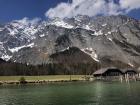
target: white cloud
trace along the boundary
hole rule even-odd
[[[32,24],[33,25],[38,23],[41,19],[39,18],[30,19],[26,17],[22,18],[24,19],[18,20],[13,20],[16,21],[24,25]]]
[[[123,10],[124,8],[126,12],[129,12],[134,9],[139,9],[140,7],[140,0],[120,0],[120,6]]]
[[[91,16],[96,15],[99,13],[104,13],[105,5],[106,2],[103,0],[73,0],[72,3],[62,3],[58,4],[55,8],[52,8],[47,11],[45,15],[50,18],[57,17],[63,18],[66,17],[71,17],[75,16],[79,14],[83,15],[87,15]]]
[[[65,3],[63,2],[57,5],[56,7],[52,8],[51,8],[45,13],[46,17],[52,18],[57,17],[63,18],[68,17],[72,17],[80,14],[81,15],[95,16],[100,15],[112,15],[125,14],[131,11],[131,10],[140,8],[140,0],[118,0],[118,3],[115,3],[114,0],[108,0],[108,3],[107,0],[72,0],[72,3]]]
[[[41,18],[35,18],[31,20],[28,21],[32,24],[37,24],[40,20],[41,22]]]
[[[107,10],[108,13],[106,14],[111,15],[115,15],[122,14],[121,10],[120,12],[120,7],[117,3],[116,5],[112,0],[109,1],[111,2],[107,3],[108,7],[108,12]]]

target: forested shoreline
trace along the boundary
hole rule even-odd
[[[73,64],[70,65],[66,64],[61,64],[63,63],[56,64],[52,63],[39,65],[30,65],[17,63],[5,62],[0,64],[0,76],[10,76],[23,75],[27,76],[40,75],[85,75],[92,74],[98,67],[95,65],[91,63],[83,64],[85,63]]]

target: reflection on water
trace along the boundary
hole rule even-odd
[[[126,84],[128,83],[111,82],[113,83],[107,82],[95,82],[91,83],[64,83],[44,85],[36,85],[16,86],[0,86],[0,105],[140,105],[140,86],[139,82],[132,83]]]

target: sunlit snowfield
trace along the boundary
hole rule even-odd
[[[25,86],[19,85],[14,85],[0,86],[0,105],[140,105],[140,83],[138,82],[134,82],[129,84],[125,83],[115,82],[112,83],[108,82],[91,82],[93,83],[85,82],[78,83],[74,82],[76,83],[60,83],[41,85],[23,85]]]

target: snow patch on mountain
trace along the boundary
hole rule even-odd
[[[102,27],[108,26],[107,25],[107,24],[103,24]]]
[[[26,30],[22,31],[28,35],[33,35],[38,32],[37,28],[36,30],[35,27],[32,26],[30,27],[24,29]],[[30,39],[35,39],[33,37]]]
[[[87,30],[91,30],[92,32],[92,30],[89,25],[84,26],[86,27],[82,27]]]
[[[108,38],[108,40],[113,41],[111,38]]]
[[[24,45],[19,47],[11,48],[12,49],[8,48],[9,51],[13,53],[17,52],[21,49],[23,48],[27,48],[30,47],[30,48],[34,47],[34,43],[32,43],[28,45]]]
[[[134,65],[133,64],[129,62],[128,65],[132,67],[134,67]]]
[[[56,19],[52,21],[47,25],[54,25],[58,27],[68,28],[69,29],[73,28],[75,27],[65,22],[61,19]]]
[[[5,55],[4,54],[1,56],[1,60],[2,59],[6,61],[9,61],[12,57],[13,56]]]
[[[113,32],[109,31],[108,34],[111,34]]]
[[[27,38],[31,40],[35,39],[35,35],[38,31],[38,29],[37,25],[34,25],[30,23],[25,21],[25,19],[22,23],[19,19],[19,21],[17,20],[13,21],[12,22],[7,24],[4,28],[8,30],[9,31],[9,35],[14,36],[19,35],[17,34],[21,34],[21,36],[20,37],[24,39],[25,38],[26,39]]]
[[[18,34],[18,30],[14,28],[12,28],[12,29],[6,26],[7,30],[8,28],[9,34],[10,35],[14,36],[14,35]]]
[[[46,34],[43,34],[39,35],[39,37],[44,37],[45,35]]]
[[[91,35],[96,36],[103,35],[103,34],[102,30],[98,30],[100,31],[94,31],[93,35],[92,33]]]
[[[96,52],[93,48],[84,48],[86,49],[82,49],[80,50],[87,54],[91,56],[95,61],[99,62],[97,53]]]
[[[60,51],[61,52],[62,52],[66,51],[70,49],[70,47],[67,47],[67,48]]]

